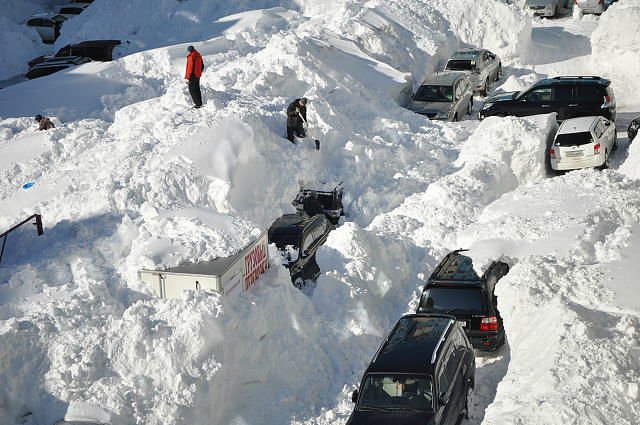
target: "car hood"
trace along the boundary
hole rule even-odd
[[[384,412],[376,411],[369,411],[355,410],[352,414],[347,423],[347,425],[386,425],[390,424],[399,425],[430,425],[433,423],[429,420],[433,418],[433,413],[421,411],[406,411],[400,410]]]
[[[485,103],[492,103],[504,101],[512,100],[521,92],[517,91],[513,91],[515,92],[507,92],[498,94],[488,98],[485,101]]]
[[[410,110],[419,113],[434,113],[443,112],[448,113],[451,107],[452,103],[446,102],[430,102],[418,101],[412,100],[407,107]]]

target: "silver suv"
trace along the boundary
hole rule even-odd
[[[424,81],[412,98],[407,108],[412,111],[426,116],[430,119],[438,120],[457,121],[462,118],[465,114],[471,114],[473,105],[473,93],[469,74],[464,72],[446,71],[433,75]]]
[[[502,70],[501,61],[499,56],[485,49],[463,49],[455,52],[445,65],[445,70],[470,72],[474,92],[479,92],[481,95],[486,96],[492,82],[500,79],[502,75]]]

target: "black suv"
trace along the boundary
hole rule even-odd
[[[501,316],[497,308],[497,298],[494,293],[496,282],[509,272],[509,267],[506,263],[499,261],[492,262],[481,277],[474,271],[472,259],[461,253],[467,250],[457,250],[450,253],[443,259],[430,276],[423,290],[417,312],[442,313],[454,315],[465,330],[469,339],[474,347],[481,350],[494,351],[505,343],[505,333]]]
[[[333,227],[327,220],[324,215],[319,214],[312,217],[307,217],[296,214],[286,214],[274,221],[268,231],[268,237],[269,243],[273,243],[280,250],[284,260],[284,264],[289,270],[293,284],[298,288],[303,287],[305,280],[315,280],[321,272],[316,262],[315,255],[317,250],[326,240]]]
[[[612,121],[616,119],[616,103],[613,90],[610,86],[610,81],[596,76],[560,76],[538,81],[529,88],[520,92],[511,92],[498,94],[487,99],[480,110],[479,117],[481,119],[491,116],[526,116],[556,112],[558,122],[571,118],[586,116],[603,116]]]
[[[365,372],[360,385],[360,390],[353,391],[352,400],[356,405],[346,425],[358,425],[387,423],[397,425],[411,424],[450,425],[457,423],[460,417],[468,415],[468,396],[474,386],[475,378],[475,360],[473,348],[455,318],[446,315],[428,314],[415,314],[402,317],[380,347]]]

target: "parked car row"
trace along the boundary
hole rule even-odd
[[[26,73],[17,75],[5,80],[0,81],[0,89],[26,81],[52,74],[71,67],[93,61],[111,61],[113,58],[113,51],[116,46],[121,44],[120,40],[92,40],[74,44],[67,45],[58,50],[54,56],[40,56],[28,62],[29,69]]]
[[[548,18],[558,16],[558,12],[562,9],[566,9],[570,7],[580,9],[581,12],[585,14],[595,14],[600,15],[606,11],[609,6],[618,0],[526,0],[525,4],[525,8],[535,16]]]
[[[413,96],[407,108],[412,111],[424,115],[434,120],[458,121],[466,115],[471,115],[473,108],[473,94],[477,93],[486,97],[492,83],[499,80],[502,75],[502,66],[500,58],[495,54],[485,49],[464,49],[455,52],[447,62],[444,70],[429,77],[424,81]]]
[[[23,22],[26,26],[34,28],[38,33],[44,43],[53,43],[59,37],[62,24],[67,20],[81,13],[91,4],[93,0],[71,0],[70,2],[62,5],[56,6],[52,12],[35,14]]]
[[[469,396],[476,383],[475,371],[476,367],[474,349],[493,351],[502,346],[506,339],[501,317],[498,311],[494,285],[509,271],[509,266],[501,261],[493,261],[480,277],[474,269],[472,259],[461,250],[450,252],[436,267],[424,286],[419,306],[416,313],[403,316],[383,342],[365,371],[359,387],[351,394],[355,406],[347,425],[359,425],[383,423],[406,424],[426,423],[440,425],[459,423],[461,417],[468,417]]]

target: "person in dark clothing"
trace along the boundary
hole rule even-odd
[[[317,214],[324,214],[324,208],[322,204],[317,199],[318,195],[316,191],[311,191],[309,196],[306,197],[303,201],[303,211],[309,216],[314,216]]]
[[[296,99],[291,103],[289,105],[287,109],[287,138],[290,142],[295,143],[294,139],[294,135],[301,138],[305,137],[305,132],[304,125],[307,119],[306,110],[307,99],[303,96],[302,98]]]
[[[188,82],[189,92],[194,103],[194,108],[201,108],[203,104],[200,86],[200,78],[204,69],[203,59],[199,52],[192,46],[188,46],[189,54],[187,58],[186,72],[184,77]]]
[[[42,130],[47,130],[53,128],[55,128],[55,126],[48,117],[43,117],[42,115],[38,114],[35,117],[36,122],[38,122],[39,128],[37,129]]]

